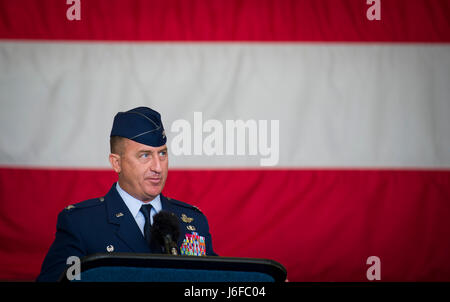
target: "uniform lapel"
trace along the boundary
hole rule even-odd
[[[180,247],[185,236],[182,222],[180,220],[181,214],[180,209],[181,208],[176,206],[171,202],[169,201],[167,197],[163,196],[162,192],[160,195],[162,210],[163,210],[174,213],[177,217],[180,223],[180,236],[177,241],[178,248],[179,247]]]
[[[137,253],[150,253],[150,248],[144,238],[134,218],[117,191],[115,182],[105,198],[108,218],[109,223],[118,225],[116,235],[132,250]]]
[[[176,215],[176,207],[173,206],[172,203],[170,203],[167,197],[165,197],[161,192],[160,197],[162,209],[163,210],[175,213]]]

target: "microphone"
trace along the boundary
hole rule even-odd
[[[175,214],[167,211],[163,210],[153,216],[153,223],[151,229],[151,235],[156,241],[163,249],[166,254],[178,255],[177,241],[180,235],[180,226],[179,221]]]

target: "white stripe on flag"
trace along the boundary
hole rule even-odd
[[[171,167],[258,167],[266,156],[258,144],[255,155],[250,154],[249,146],[243,146],[246,154],[210,155],[203,145],[210,132],[205,131],[202,138],[194,135],[194,112],[203,119],[202,128],[208,120],[215,120],[223,128],[221,149],[225,152],[227,143],[226,121],[267,121],[270,130],[271,120],[279,121],[279,152],[275,163],[279,167],[450,167],[450,102],[448,98],[450,94],[450,47],[445,44],[423,45],[346,44],[194,43],[72,43],[0,42],[0,129],[0,165],[50,166],[61,167],[107,167],[108,139],[114,113],[142,105],[150,106],[162,113],[171,152],[171,142],[179,133],[171,130],[176,120],[186,120],[191,127],[191,155],[171,155]],[[200,144],[199,155],[194,155],[195,144]],[[266,135],[270,146],[270,132]]]

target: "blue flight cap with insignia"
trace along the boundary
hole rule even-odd
[[[120,112],[116,114],[110,136],[117,136],[124,137],[142,144],[154,147],[159,147],[165,145],[167,140],[161,118],[161,116],[158,112],[147,107],[138,107],[125,112]]]

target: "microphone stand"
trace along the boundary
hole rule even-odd
[[[178,255],[177,248],[176,244],[173,241],[170,235],[171,234],[168,234],[164,236],[164,242],[165,252],[168,254],[174,255]]]

